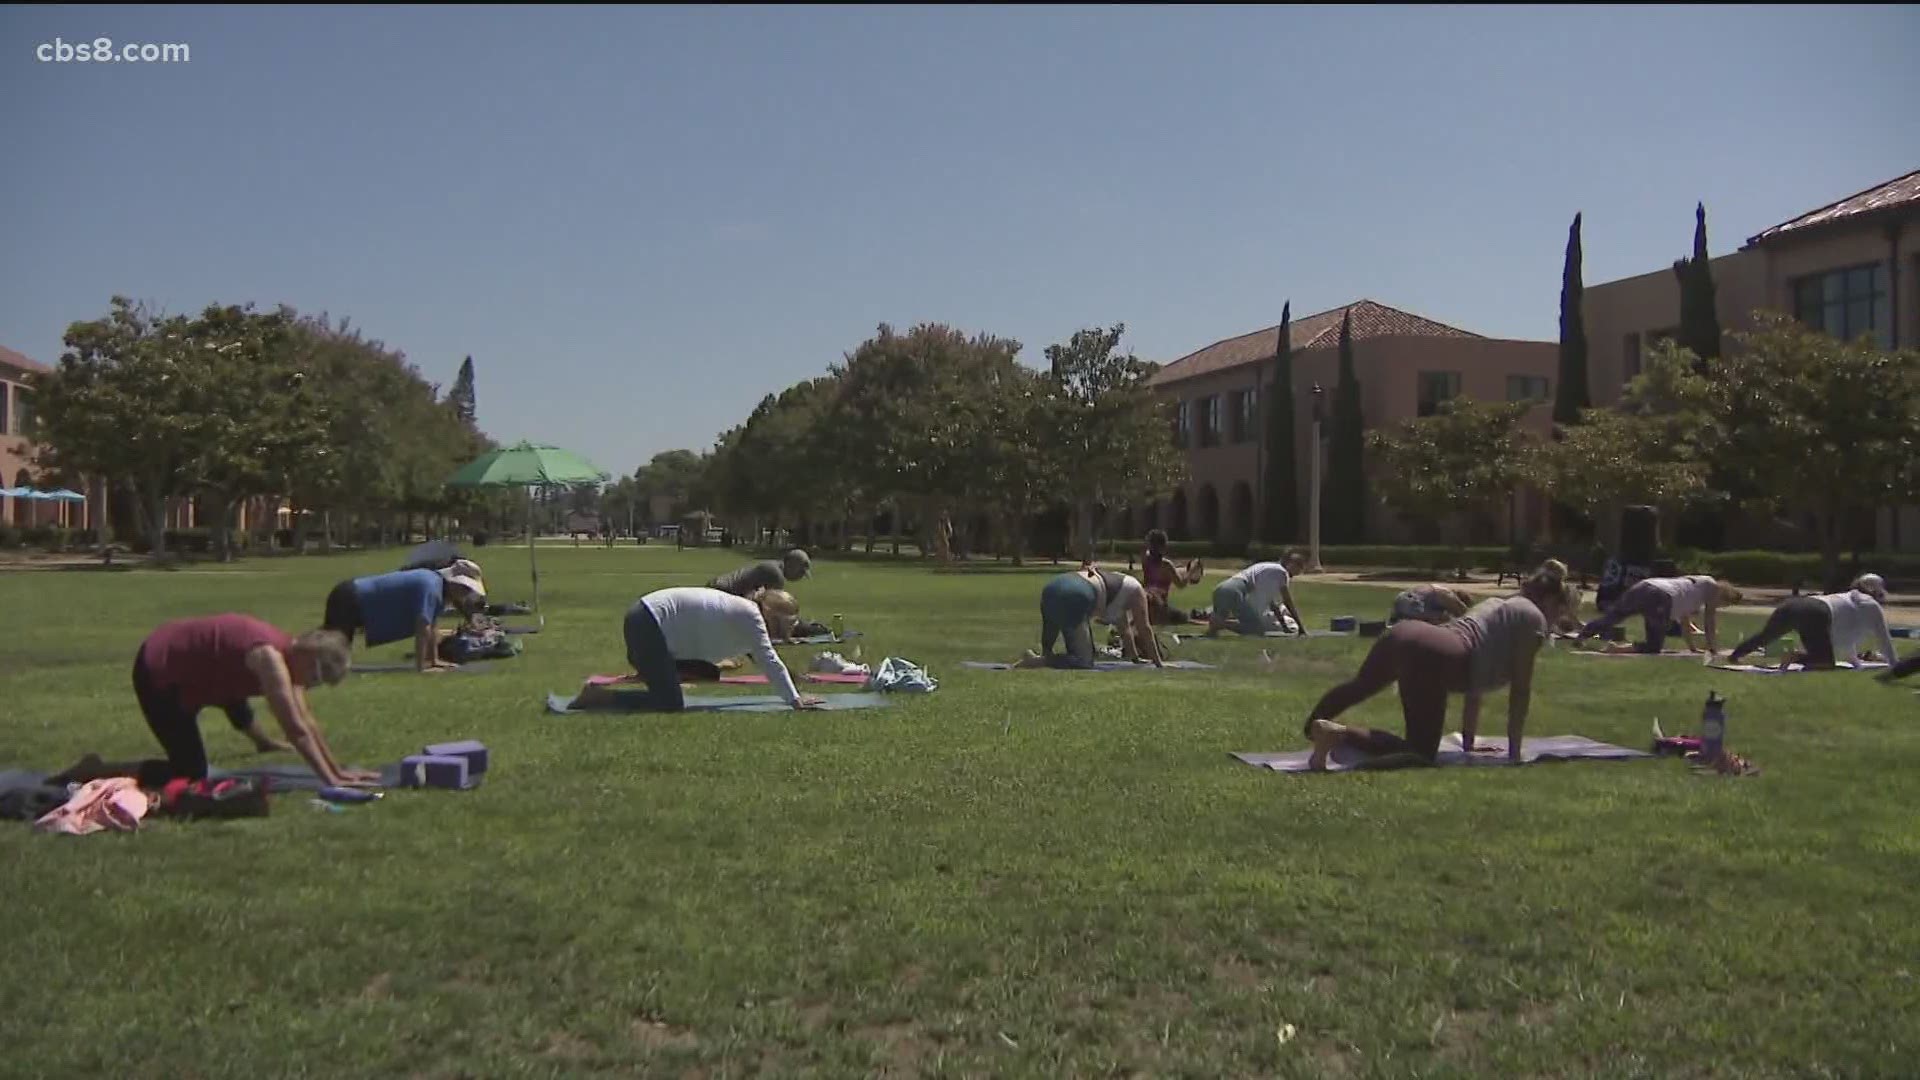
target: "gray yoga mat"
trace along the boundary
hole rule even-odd
[[[791,706],[778,696],[685,696],[685,712],[770,712],[791,711]],[[548,712],[561,714],[592,711],[605,712],[660,712],[647,704],[645,695],[640,693],[617,694],[613,703],[588,709],[574,709],[572,696],[549,693],[546,705]],[[841,694],[821,695],[826,710],[845,710],[884,707],[891,703],[886,695],[879,693],[847,693]]]
[[[1358,636],[1357,631],[1336,631],[1328,629],[1309,629],[1305,635],[1309,638],[1350,638]],[[1301,635],[1280,630],[1269,630],[1258,636],[1269,639],[1280,638],[1299,638]],[[1237,636],[1245,636],[1229,630],[1222,633],[1220,637]]]
[[[1096,661],[1093,671],[1102,672],[1137,670],[1153,670],[1152,664],[1138,664],[1127,661]],[[965,669],[1002,671],[1015,669],[1013,664],[1001,662],[962,661],[959,666]],[[1165,661],[1164,668],[1183,670],[1217,670],[1216,666],[1188,660]],[[1049,670],[1090,670],[1061,668]]]
[[[1620,760],[1653,757],[1650,753],[1600,742],[1576,735],[1532,737],[1524,739],[1521,764],[1581,759]],[[1497,736],[1476,737],[1476,753],[1467,753],[1457,732],[1443,737],[1437,757],[1437,765],[1505,766],[1510,764],[1506,756],[1507,739]],[[1232,753],[1232,757],[1244,763],[1278,772],[1306,773],[1310,749],[1277,753]],[[1328,772],[1341,772],[1367,768],[1368,755],[1354,748],[1341,745],[1329,755]]]
[[[1616,658],[1639,658],[1654,659],[1658,658],[1690,660],[1697,664],[1704,664],[1705,653],[1690,653],[1682,651],[1665,651],[1656,654],[1631,652],[1613,653],[1583,649],[1572,649],[1573,655]]]
[[[1766,666],[1750,664],[1722,664],[1707,665],[1713,670],[1732,673],[1774,675],[1786,673],[1805,673],[1808,669],[1803,665],[1795,662],[1784,673],[1776,666]],[[1885,662],[1837,661],[1836,670],[1859,670],[1882,669],[1888,666]]]
[[[797,638],[786,641],[775,642],[776,645],[820,645],[837,644],[863,636],[860,630],[847,630],[839,639],[830,634],[816,635],[803,638]]]
[[[271,764],[231,769],[213,768],[209,769],[209,779],[248,778],[268,781],[270,791],[318,791],[328,786],[304,764]],[[398,762],[380,767],[380,786],[387,788],[401,787],[401,767]]]
[[[416,665],[410,662],[399,663],[356,665],[351,668],[351,674],[385,674],[411,672],[416,671]],[[482,673],[493,669],[495,661],[481,660],[458,665],[451,670],[462,673]]]

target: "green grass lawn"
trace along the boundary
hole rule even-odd
[[[0,943],[16,981],[0,1019],[0,1074],[202,1076],[914,1075],[1685,1076],[1912,1075],[1920,1035],[1920,698],[1857,675],[1733,676],[1682,663],[1543,656],[1531,729],[1643,746],[1656,715],[1670,731],[1694,731],[1710,687],[1730,697],[1729,744],[1765,768],[1758,779],[1704,778],[1671,760],[1317,777],[1272,775],[1231,761],[1228,751],[1298,749],[1304,709],[1359,662],[1364,641],[1278,642],[1278,670],[1262,672],[1257,641],[1181,646],[1224,671],[1111,674],[962,672],[958,659],[1010,657],[1037,639],[1037,592],[1050,569],[941,574],[913,565],[826,563],[796,589],[807,614],[863,628],[868,660],[895,653],[931,666],[942,689],[877,711],[726,716],[545,715],[541,695],[623,666],[620,619],[633,597],[657,587],[702,581],[734,560],[719,554],[627,547],[542,552],[547,630],[490,675],[357,677],[312,699],[341,757],[372,766],[445,739],[482,738],[495,755],[484,787],[469,793],[403,791],[336,815],[283,795],[265,820],[153,825],[137,834],[58,839],[0,826]],[[0,574],[0,765],[60,769],[88,750],[125,758],[152,750],[128,682],[142,635],[165,618],[238,609],[306,629],[336,579],[393,566],[387,552],[159,571]],[[1305,584],[1298,595],[1308,618],[1383,612],[1391,590]],[[524,550],[482,550],[496,600],[526,597]],[[252,756],[216,710],[201,725],[219,764]],[[1397,700],[1388,692],[1354,715],[1399,729]],[[1493,699],[1485,730],[1504,731],[1504,698]]]

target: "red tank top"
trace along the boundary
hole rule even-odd
[[[250,615],[230,613],[172,621],[157,628],[144,642],[139,655],[156,690],[177,690],[182,707],[191,712],[210,706],[243,700],[263,693],[259,680],[246,663],[247,654],[262,644],[269,645],[285,656],[292,644],[291,637],[279,629]]]

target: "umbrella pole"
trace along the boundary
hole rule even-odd
[[[534,509],[533,486],[527,487],[527,529],[534,598],[534,608],[538,625],[544,630],[544,614],[540,601],[539,578],[537,564],[536,532],[534,526]]]

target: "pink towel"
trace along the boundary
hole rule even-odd
[[[78,835],[85,835],[109,829],[129,832],[137,830],[139,822],[149,810],[149,800],[132,778],[116,777],[89,781],[63,805],[36,821],[34,828],[38,831]]]

